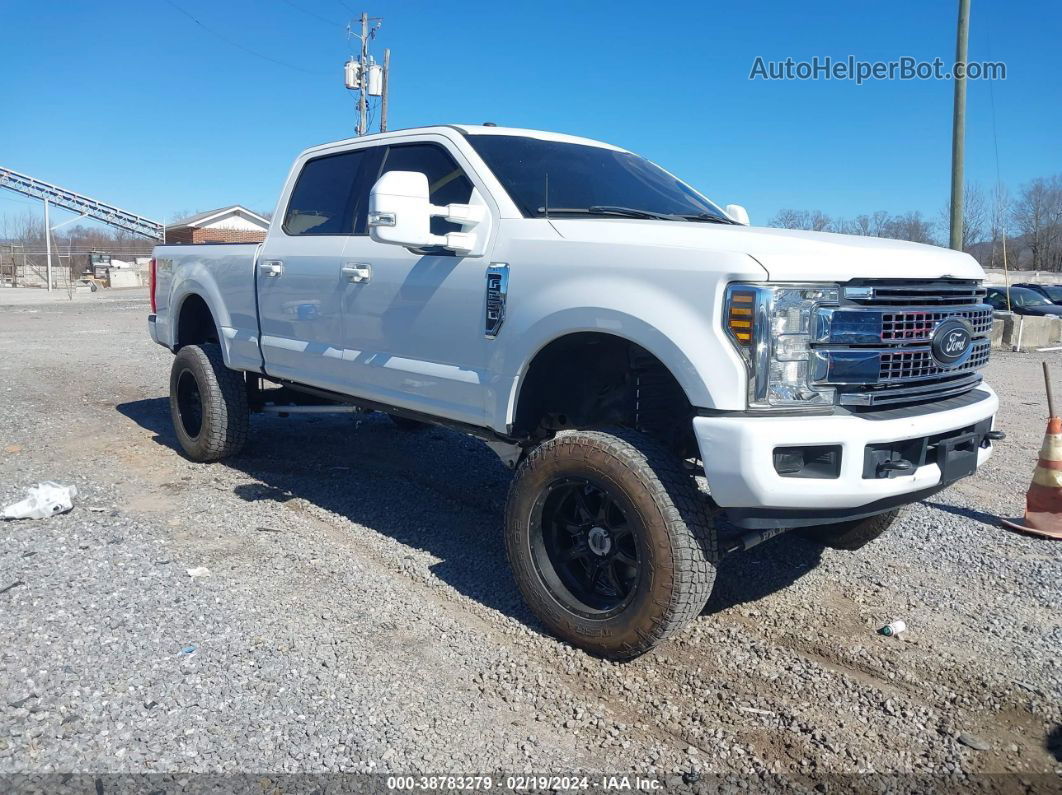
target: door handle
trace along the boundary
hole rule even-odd
[[[370,280],[372,271],[372,266],[368,263],[348,263],[341,268],[341,272],[345,278],[354,283],[362,283]]]
[[[270,260],[260,264],[260,269],[265,276],[270,277],[277,277],[281,275],[283,271],[283,262],[278,260]]]

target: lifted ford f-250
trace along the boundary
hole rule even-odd
[[[982,270],[970,256],[938,248],[882,239],[751,227],[741,206],[719,207],[659,166],[614,146],[559,134],[485,126],[438,126],[372,135],[311,148],[295,159],[263,244],[162,246],[155,249],[149,327],[153,339],[175,352],[170,384],[172,417],[181,446],[190,459],[210,462],[238,452],[247,437],[250,412],[341,408],[387,412],[402,430],[436,422],[482,437],[515,471],[504,517],[510,567],[528,604],[550,630],[580,647],[616,659],[638,656],[698,614],[709,596],[718,558],[789,528],[801,528],[826,545],[855,549],[889,528],[901,507],[970,474],[991,454],[997,398],[978,373],[988,360],[992,309],[983,302]],[[719,511],[741,532],[718,538],[713,518]]]

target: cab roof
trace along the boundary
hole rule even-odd
[[[393,138],[411,134],[450,131],[457,131],[464,135],[489,135],[526,137],[544,140],[599,147],[616,151],[627,151],[614,145],[592,139],[555,132],[530,129],[484,125],[447,124],[425,126],[392,130],[386,132],[328,142],[307,149],[304,153],[310,153],[356,142],[364,143],[378,141],[382,142]]]

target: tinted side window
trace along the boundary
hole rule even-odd
[[[389,147],[380,175],[389,171],[412,171],[426,174],[429,185],[429,196],[432,204],[443,205],[454,203],[467,203],[471,196],[473,186],[462,170],[445,149],[434,143],[397,145]],[[454,231],[460,231],[460,225],[448,222],[441,218],[432,218],[431,228],[432,234],[441,235]]]
[[[290,197],[283,224],[284,231],[290,235],[352,234],[355,207],[353,203],[354,187],[364,156],[364,149],[319,158],[309,161],[304,165]]]

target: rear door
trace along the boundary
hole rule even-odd
[[[369,160],[366,149],[356,149],[306,160],[296,180],[279,223],[274,223],[259,256],[255,277],[258,298],[262,353],[267,374],[333,390],[346,391],[350,388],[350,364],[343,347],[343,299],[350,280],[343,277],[344,254],[358,214],[364,215],[362,192],[354,189]]]

